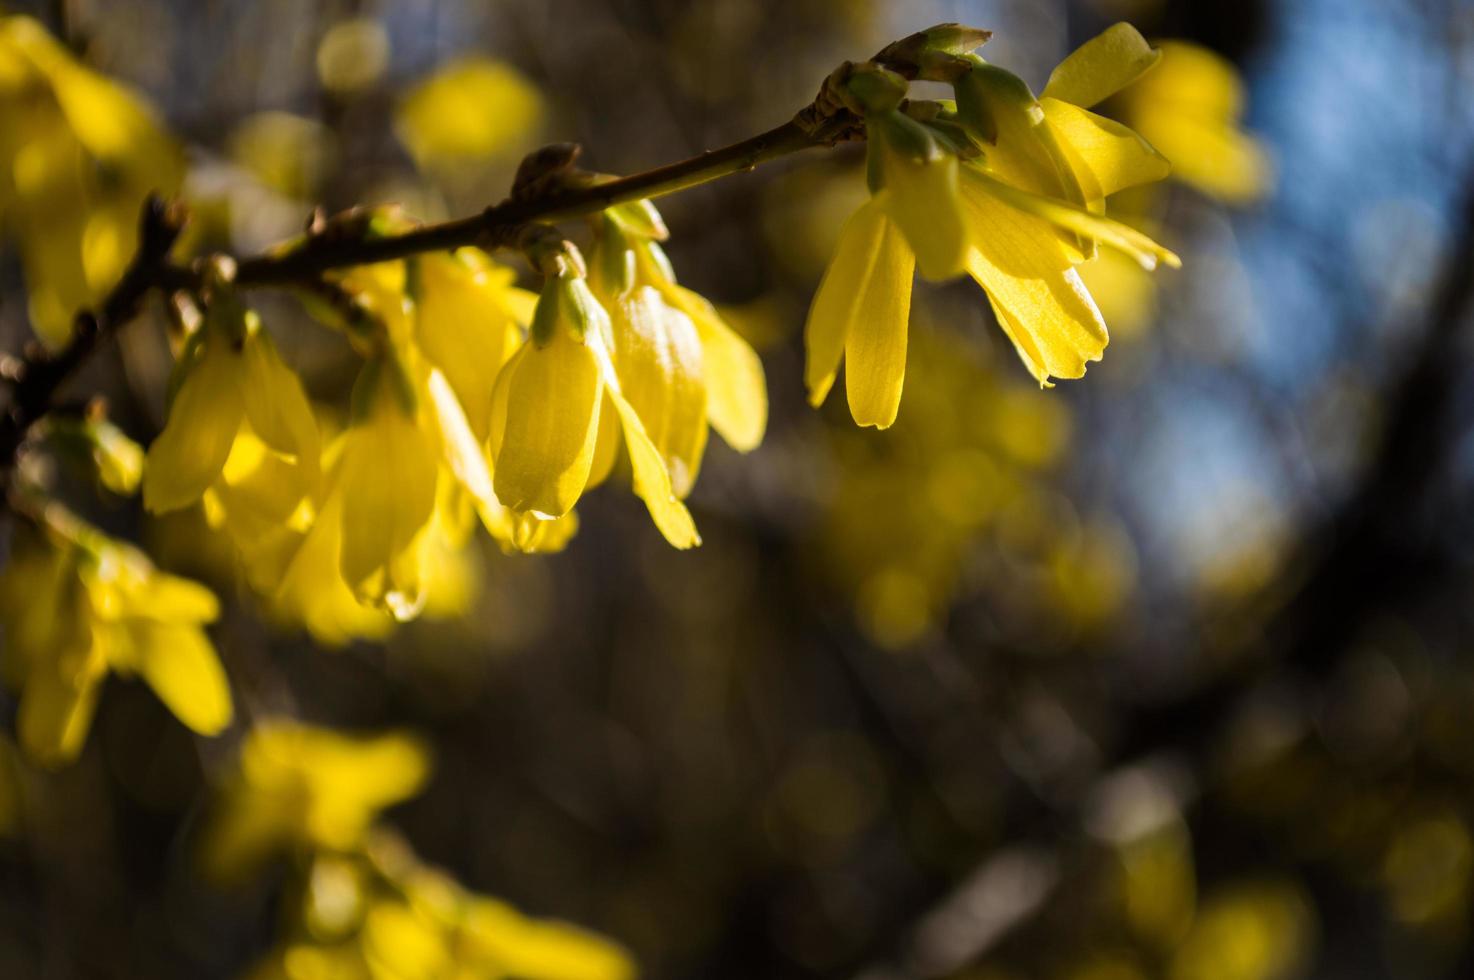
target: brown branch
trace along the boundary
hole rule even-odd
[[[532,223],[553,223],[593,213],[621,203],[671,194],[727,175],[752,170],[760,164],[809,147],[828,146],[862,136],[858,121],[843,111],[820,117],[810,108],[782,126],[734,144],[640,174],[529,198],[513,197],[474,216],[421,227],[400,234],[374,238],[328,234],[310,237],[302,247],[237,260],[234,282],[242,287],[315,283],[328,271],[467,246],[494,248],[513,244],[523,228]],[[153,289],[192,289],[203,285],[205,262],[182,266],[170,263],[168,255],[183,228],[184,209],[151,196],[143,209],[139,248],[123,277],[96,312],[79,313],[70,342],[54,353],[36,346],[0,365],[0,374],[12,386],[12,399],[0,421],[0,493],[7,489],[22,445],[33,426],[51,410],[58,391],[104,340],[136,315],[144,298]]]
[[[184,226],[185,210],[177,203],[167,203],[157,196],[150,196],[141,210],[138,248],[123,276],[96,312],[82,311],[76,318],[70,343],[54,353],[34,344],[20,359],[8,358],[0,369],[12,388],[12,398],[0,421],[0,491],[7,490],[20,448],[32,427],[52,409],[59,388],[81,367],[103,340],[114,333],[136,315],[146,295],[160,283],[168,266],[168,256]]]

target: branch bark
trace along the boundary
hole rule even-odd
[[[374,238],[329,236],[311,238],[299,248],[238,259],[234,282],[241,287],[312,283],[328,271],[467,246],[495,248],[513,244],[523,228],[532,223],[554,223],[591,214],[621,203],[667,195],[732,174],[749,171],[766,162],[810,147],[831,145],[861,137],[858,121],[843,111],[819,119],[810,107],[790,122],[740,142],[646,172],[598,184],[529,198],[513,197],[474,216],[421,227],[401,234]],[[155,289],[190,289],[203,284],[205,262],[183,266],[170,263],[169,255],[182,230],[186,214],[181,204],[150,196],[141,216],[139,248],[122,278],[96,311],[79,313],[69,343],[53,353],[37,345],[0,363],[0,375],[12,387],[12,397],[0,421],[0,493],[8,489],[19,453],[32,427],[51,410],[60,387],[77,372],[102,342],[136,316],[147,294]]]

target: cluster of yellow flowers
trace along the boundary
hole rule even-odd
[[[140,100],[77,61],[32,18],[15,16],[0,18],[0,159],[9,164],[0,168],[0,225],[18,240],[26,273],[31,321],[39,335],[50,344],[66,340],[73,316],[112,288],[134,251],[138,210],[148,192],[177,192],[184,175],[183,151],[160,128]]]
[[[273,858],[289,858],[295,895],[284,940],[249,976],[258,980],[411,980],[447,977],[477,978],[526,977],[530,980],[625,980],[636,973],[628,954],[610,941],[563,923],[530,919],[502,901],[468,891],[443,872],[423,865],[396,835],[375,826],[379,812],[416,794],[428,776],[429,756],[420,741],[406,735],[351,736],[290,721],[266,719],[256,725],[244,742],[237,767],[229,774],[201,840],[204,865],[219,880],[238,880]]]
[[[547,276],[540,297],[514,287],[512,273],[472,247],[348,270],[333,281],[358,317],[334,316],[365,356],[345,429],[328,439],[299,379],[283,362],[256,314],[241,303],[222,268],[207,291],[206,313],[181,345],[167,425],[147,453],[142,496],[148,510],[161,514],[202,502],[208,521],[235,542],[249,581],[280,612],[328,643],[381,632],[388,619],[413,619],[430,599],[441,556],[464,546],[478,520],[507,549],[556,551],[576,529],[575,503],[627,457],[632,485],[668,542],[682,549],[700,542],[683,500],[695,484],[710,426],[743,452],[759,444],[766,424],[766,393],[760,361],[703,298],[679,285],[657,242],[668,234],[656,210],[644,201],[612,208],[600,216],[591,273],[574,245],[556,237],[528,247]],[[400,218],[378,215],[380,227],[399,226]]]
[[[921,77],[952,84],[956,101],[906,101],[906,79],[873,63],[857,66],[835,82],[836,96],[864,119],[868,139],[870,200],[850,219],[811,309],[806,328],[807,382],[813,403],[823,402],[844,359],[849,407],[858,424],[886,428],[894,422],[902,393],[913,270],[930,280],[945,280],[966,273],[982,286],[1004,331],[1039,383],[1082,376],[1087,362],[1098,360],[1109,339],[1105,323],[1076,271],[1104,245],[1123,251],[1147,268],[1179,262],[1176,256],[1136,230],[1104,217],[1105,198],[1121,189],[1165,178],[1170,166],[1145,140],[1121,124],[1087,110],[1151,69],[1160,57],[1134,29],[1123,22],[1082,46],[1057,67],[1039,99],[1021,79],[975,55],[947,49],[945,37],[922,57]]]

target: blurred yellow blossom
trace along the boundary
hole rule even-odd
[[[30,17],[0,17],[0,228],[18,240],[25,269],[32,324],[42,339],[55,345],[68,336],[75,312],[99,299],[115,283],[133,253],[140,206],[149,191],[176,192],[183,178],[183,152],[155,121],[150,109],[133,93],[87,68]]]
[[[1112,103],[1111,111],[1172,159],[1174,177],[1230,204],[1248,204],[1269,192],[1274,171],[1264,147],[1240,128],[1245,99],[1243,86],[1233,66],[1218,54],[1190,42],[1172,40],[1161,43],[1161,66],[1125,89]]]
[[[259,721],[242,744],[239,763],[222,788],[222,797],[202,840],[202,857],[211,874],[226,879],[250,872],[264,860],[295,849],[341,851],[357,848],[380,811],[416,794],[428,776],[429,756],[419,740],[401,732],[372,736],[352,736],[284,719]]]
[[[536,88],[512,66],[489,58],[473,57],[451,63],[414,87],[401,102],[396,115],[396,131],[419,166],[426,169],[449,168],[480,164],[493,157],[512,155],[526,147],[543,114],[542,100]]]
[[[327,90],[342,94],[358,92],[378,81],[388,67],[390,48],[388,33],[377,19],[366,17],[355,17],[340,21],[328,29],[319,44],[316,55],[318,79]]]
[[[20,696],[18,731],[21,746],[31,759],[51,767],[72,761],[83,747],[103,681],[109,672],[141,676],[178,719],[200,734],[217,735],[233,719],[232,701],[224,673],[203,627],[219,614],[215,596],[199,584],[159,572],[140,551],[109,538],[53,505],[45,511],[43,527],[17,529],[12,557],[0,577],[0,619],[7,639],[0,658],[5,683]]]
[[[385,830],[374,830],[352,854],[315,854],[303,879],[300,922],[282,945],[248,975],[255,980],[342,978],[349,980],[431,980],[447,977],[494,980],[512,976],[537,980],[631,980],[637,972],[628,954],[612,941],[563,922],[527,917],[505,902],[467,890],[440,870],[423,865],[403,841]]]

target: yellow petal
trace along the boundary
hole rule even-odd
[[[1108,341],[1107,329],[1091,298],[1071,266],[1069,256],[1047,222],[1010,207],[986,195],[966,195],[968,209],[979,230],[969,262],[969,272],[986,291],[1002,326],[1035,378],[1047,385],[1050,377],[1075,378],[1083,376],[1086,362],[1099,359]]]
[[[138,592],[130,597],[129,614],[164,622],[179,624],[200,624],[214,621],[219,615],[219,603],[213,591],[195,581],[155,571]]]
[[[1136,229],[1061,201],[1022,191],[994,178],[981,170],[969,167],[964,174],[964,198],[971,202],[991,196],[1019,210],[1042,219],[1055,226],[1118,249],[1135,258],[1144,268],[1152,269],[1161,261],[1174,268],[1182,266],[1179,257]],[[987,234],[987,225],[973,216],[974,241]]]
[[[340,566],[342,532],[341,495],[334,493],[328,496],[312,527],[301,536],[273,590],[269,583],[262,583],[271,596],[272,612],[275,617],[306,628],[318,643],[335,647],[344,645],[354,638],[380,639],[390,631],[394,620],[382,610],[361,605],[342,577]]]
[[[32,672],[22,693],[17,722],[19,741],[29,758],[43,766],[57,767],[75,760],[84,745],[95,709],[103,674],[89,674],[79,680],[64,676],[48,665]]]
[[[505,293],[512,291],[507,278],[494,268],[478,268],[458,255],[423,256],[419,266],[420,285],[416,317],[416,339],[425,356],[444,374],[459,399],[472,431],[481,442],[488,437],[491,397],[497,374],[511,352],[507,344],[512,319],[507,310]]]
[[[1153,67],[1161,57],[1131,24],[1121,22],[1112,26],[1071,53],[1054,69],[1042,95],[1089,108],[1124,88]]]
[[[240,386],[243,359],[222,336],[207,337],[198,360],[190,369],[173,400],[165,428],[150,447],[146,457],[143,484],[143,503],[150,512],[161,513],[194,504],[220,474],[241,424],[245,409]]]
[[[426,388],[431,397],[429,401],[439,430],[443,458],[460,485],[483,508],[499,506],[494,494],[490,470],[483,446],[471,429],[462,411],[460,403],[445,376],[437,368],[429,373]],[[490,393],[488,393],[487,415],[490,413]]]
[[[809,357],[805,375],[813,405],[821,403],[832,384],[842,353],[848,360],[845,377],[852,413],[859,424],[887,427],[895,420],[904,376],[906,339],[915,260],[903,237],[882,206],[873,200],[860,208],[844,226],[835,255],[819,287],[804,330]]]
[[[1146,104],[1132,115],[1133,124],[1172,160],[1173,173],[1176,178],[1230,204],[1248,204],[1264,195],[1273,183],[1274,168],[1266,151],[1253,137],[1238,130],[1236,126],[1219,119],[1198,117],[1180,112],[1177,106]]]
[[[1168,160],[1130,128],[1058,99],[1046,98],[1041,102],[1048,124],[1055,133],[1072,169],[1081,182],[1087,201],[1094,203],[1122,189],[1166,179],[1172,169]]]
[[[711,425],[731,447],[741,452],[751,451],[761,444],[767,423],[768,403],[763,367],[755,351],[725,323],[712,305],[703,297],[668,280],[652,279],[652,283],[661,293],[666,302],[690,318],[701,341],[703,371],[707,392],[707,414]]]
[[[202,735],[216,735],[230,723],[233,717],[232,701],[226,677],[213,647],[203,631],[195,627],[140,622],[131,628],[142,677],[181,723]]]
[[[689,512],[673,491],[670,477],[660,453],[648,435],[639,416],[620,390],[620,383],[603,342],[596,337],[591,337],[590,346],[598,360],[606,395],[618,413],[632,468],[634,492],[644,501],[655,524],[669,543],[680,550],[700,545],[700,538]]]
[[[417,427],[417,423],[383,381],[375,404],[367,417],[353,424],[346,434],[336,489],[342,496],[340,569],[345,582],[360,596],[372,602],[389,604],[396,617],[409,617],[416,611],[420,596],[413,547],[433,515],[439,466],[435,442]]]
[[[601,406],[593,457],[585,492],[600,486],[609,478],[619,458],[622,441],[622,430],[618,412],[613,410],[606,397],[605,401]]]
[[[270,448],[291,458],[301,472],[303,496],[315,493],[319,477],[321,446],[317,424],[300,379],[281,359],[269,335],[258,327],[246,340],[243,353],[245,371],[241,384],[245,413],[253,432]]]
[[[957,157],[948,151],[935,161],[918,163],[884,145],[881,150],[884,170],[885,192],[882,199],[891,218],[905,235],[916,258],[916,265],[922,276],[931,280],[945,280],[963,273],[967,251],[967,238],[961,210]]]
[[[675,494],[682,499],[689,494],[697,476],[707,439],[707,395],[703,377],[701,341],[690,318],[666,304],[654,288],[640,287],[611,307],[615,366],[622,390],[666,464]]]
[[[590,348],[561,323],[544,348],[526,342],[504,369],[506,415],[493,468],[495,495],[507,507],[553,519],[570,511],[586,487],[592,463],[603,391],[598,367]]]

